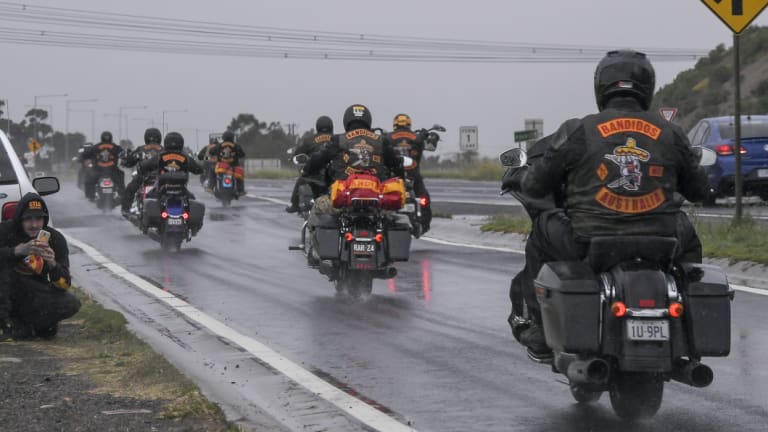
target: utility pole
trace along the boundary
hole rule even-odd
[[[733,36],[734,66],[734,79],[735,93],[734,97],[735,125],[735,191],[736,207],[734,220],[735,224],[740,224],[743,216],[742,197],[743,192],[742,187],[743,183],[742,178],[741,135],[741,99],[740,58],[740,34],[734,32]],[[734,1],[734,10],[737,7]]]
[[[164,110],[163,109],[162,114],[163,136],[165,136],[167,127],[167,125],[165,121],[166,113],[185,113],[189,111],[186,109],[173,109],[171,110]]]
[[[67,93],[63,94],[59,94],[41,95],[36,95],[34,96],[34,100],[33,109],[36,109],[38,105],[37,101],[40,99],[45,98],[49,98],[68,97]],[[33,139],[37,141],[37,134],[38,130],[37,125],[37,121],[35,124],[34,130],[34,134]],[[52,109],[51,107],[51,111],[48,115],[52,117]],[[51,121],[51,127],[52,125],[52,119]]]
[[[123,139],[123,111],[130,110],[143,110],[149,107],[145,105],[143,106],[122,106],[118,108],[119,123],[118,140],[118,146]]]

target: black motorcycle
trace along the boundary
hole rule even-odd
[[[189,174],[180,172],[159,174],[157,185],[157,193],[145,198],[141,224],[143,232],[160,243],[163,250],[174,250],[179,251],[184,241],[190,242],[202,227],[205,209],[203,204],[193,200],[186,188]]]
[[[534,281],[536,297],[540,306],[546,342],[553,352],[553,358],[545,360],[531,355],[532,360],[550,363],[554,372],[562,374],[568,379],[571,393],[579,403],[598,401],[603,392],[608,391],[615,414],[627,420],[654,416],[661,405],[665,381],[674,380],[696,387],[707,387],[713,380],[713,370],[700,362],[704,356],[728,356],[730,349],[730,303],[734,295],[722,270],[716,266],[676,261],[675,254],[678,244],[676,238],[658,237],[615,236],[595,238],[590,243],[585,260],[572,262],[551,262],[544,265]],[[517,148],[500,155],[501,163],[508,168],[502,194],[509,193],[519,200],[531,216],[540,211],[535,202],[510,185],[516,169],[526,164],[526,154]],[[522,292],[513,289],[513,315],[510,320],[516,339],[531,322]],[[701,165],[709,163],[712,156],[704,149]]]
[[[97,206],[103,213],[107,213],[111,211],[120,203],[120,198],[115,184],[111,177],[107,175],[103,175],[99,177],[95,190],[95,201]]]
[[[354,298],[372,293],[373,279],[390,279],[398,275],[393,263],[409,260],[411,237],[407,222],[401,220],[397,215],[382,209],[383,195],[374,194],[366,197],[351,197],[345,205],[332,211],[319,211],[317,202],[309,214],[303,230],[306,234],[306,240],[299,246],[290,249],[300,249],[305,253],[310,267],[316,268],[334,282],[337,293],[345,293]],[[330,202],[326,202],[327,206],[331,206]]]

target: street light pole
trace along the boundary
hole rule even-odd
[[[39,95],[35,95],[34,98],[34,102],[33,109],[36,109],[38,105],[37,103],[38,99],[47,98],[68,97],[67,93],[63,94],[59,94]],[[36,121],[34,131],[34,135],[33,139],[37,141],[37,134],[38,130],[37,127],[37,123]],[[52,112],[50,115],[52,116]]]
[[[142,106],[123,106],[119,107],[118,111],[119,121],[118,144],[123,140],[123,114],[122,114],[124,110],[141,110],[146,109],[149,107],[146,105]]]
[[[84,103],[97,102],[98,99],[93,98],[91,99],[83,99],[67,100],[65,103],[65,161],[69,161],[69,130],[70,108],[71,103]]]
[[[182,110],[163,110],[162,113],[163,134],[164,137],[166,133],[166,126],[165,119],[166,113],[184,113],[188,112],[187,108]]]

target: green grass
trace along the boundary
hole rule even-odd
[[[261,169],[252,171],[246,174],[246,178],[253,179],[295,179],[299,175],[297,169],[270,168]]]
[[[750,261],[768,265],[768,227],[756,223],[750,219],[746,219],[739,226],[725,223],[710,223],[696,222],[695,226],[703,247],[703,253],[705,257],[716,258],[725,258],[734,261]],[[491,217],[481,227],[481,232],[519,233],[529,235],[531,227],[530,219],[526,218],[500,215]]]
[[[529,234],[531,229],[531,222],[529,218],[525,217],[516,217],[504,215],[496,215],[488,218],[486,223],[480,227],[482,232],[491,232],[512,233]]]
[[[433,218],[437,218],[452,219],[453,215],[451,213],[445,212],[438,210],[433,210],[432,215]]]
[[[433,178],[440,178],[482,181],[500,181],[506,169],[495,161],[484,161],[464,167],[440,169],[426,169],[422,170],[423,177],[428,179]]]

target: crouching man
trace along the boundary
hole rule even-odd
[[[19,339],[38,337],[49,338],[56,335],[59,322],[74,315],[80,308],[80,301],[72,294],[67,291],[71,282],[69,270],[68,247],[66,240],[62,234],[48,225],[49,219],[47,206],[40,196],[29,192],[20,200],[13,219],[0,223],[0,340]]]

